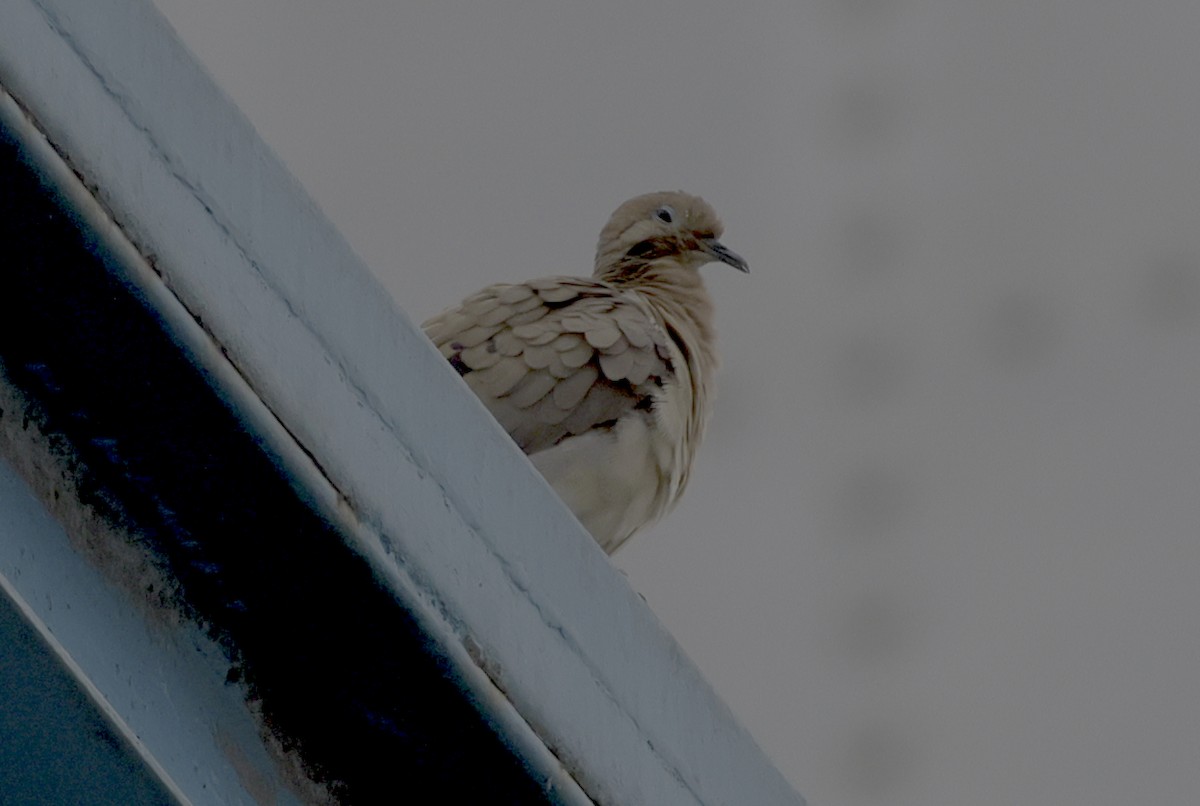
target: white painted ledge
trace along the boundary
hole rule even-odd
[[[158,271],[141,281],[158,284],[165,317],[287,469],[444,645],[454,648],[482,706],[513,732],[518,750],[538,755],[527,743],[540,739],[595,802],[619,804],[803,804],[654,617],[419,331],[411,325],[304,192],[145,0],[0,0],[0,82],[20,101]]]

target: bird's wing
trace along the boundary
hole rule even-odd
[[[517,284],[495,284],[467,298],[460,306],[446,311],[423,324],[425,331],[526,454],[532,454],[594,428],[610,427],[632,410],[652,408],[652,393],[673,375],[668,336],[645,305],[609,285],[582,278],[554,277]]]

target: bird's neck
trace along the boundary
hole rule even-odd
[[[686,342],[684,349],[694,377],[710,378],[717,365],[712,302],[698,270],[672,257],[637,263],[622,263],[607,271],[597,273],[598,278],[618,287],[639,292],[659,312],[666,326],[686,334],[682,340],[673,335],[676,340]]]

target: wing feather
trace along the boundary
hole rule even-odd
[[[599,281],[577,278],[549,277],[518,284],[497,284],[472,295],[460,306],[442,313],[425,323],[424,330],[519,445],[529,454],[553,446],[564,438],[596,428],[608,428],[631,410],[649,408],[661,384],[673,374],[667,334],[646,307],[619,289]]]

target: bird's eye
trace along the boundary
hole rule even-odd
[[[675,211],[669,206],[664,206],[655,211],[655,217],[664,222],[669,224],[674,222],[675,216]]]

